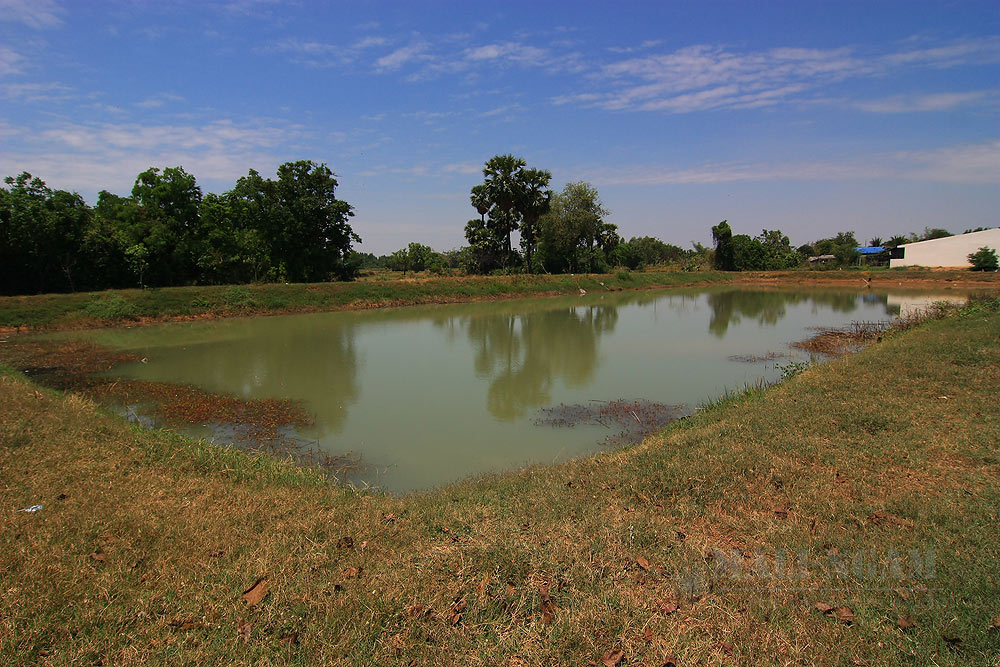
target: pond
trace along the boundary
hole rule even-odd
[[[857,321],[885,321],[914,305],[934,301],[935,295],[822,289],[796,291],[719,288],[711,289],[604,293],[570,297],[177,323],[95,332],[97,342],[135,353],[146,361],[116,367],[115,376],[185,384],[246,398],[299,399],[315,421],[295,434],[330,455],[354,453],[361,465],[349,479],[395,492],[429,488],[471,475],[576,457],[619,442],[629,423],[691,414],[701,403],[743,386],[781,378],[781,365],[806,358],[788,345],[811,336],[814,328],[842,327]],[[192,435],[212,435],[211,429],[192,429]],[[222,440],[225,429],[213,431]]]

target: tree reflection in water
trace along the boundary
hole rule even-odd
[[[596,366],[599,341],[603,333],[613,331],[618,319],[617,305],[588,305],[521,313],[486,314],[464,318],[463,325],[474,348],[474,368],[477,376],[490,378],[487,403],[490,413],[496,418],[509,421],[522,416],[525,412],[550,403],[550,391],[554,381],[562,381],[568,386],[580,386],[590,381]]]

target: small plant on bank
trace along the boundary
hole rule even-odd
[[[974,253],[968,254],[968,259],[972,266],[972,271],[997,271],[999,262],[996,250],[986,247],[981,247]]]
[[[784,364],[777,364],[776,368],[780,370],[782,381],[795,377],[811,367],[812,363],[808,361],[794,361],[794,360]]]

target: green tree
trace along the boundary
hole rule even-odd
[[[712,236],[715,247],[714,263],[717,270],[728,271],[736,270],[734,258],[733,239],[732,231],[726,220],[722,220],[718,225],[712,227]]]
[[[981,247],[974,253],[968,254],[968,259],[972,266],[972,270],[977,271],[998,271],[998,258],[996,250],[988,247]]]
[[[265,179],[253,170],[239,180],[233,192],[249,219],[248,227],[257,230],[268,249],[277,277],[296,282],[323,281],[332,278],[349,279],[355,276],[358,267],[347,261],[353,243],[361,241],[348,222],[353,215],[353,207],[334,196],[338,183],[333,173],[326,165],[304,160],[282,164],[277,170],[277,180]]]
[[[92,218],[92,212],[79,194],[50,188],[39,178],[23,171],[18,177],[7,177],[4,182],[10,189],[0,189],[0,291],[10,294],[33,292],[76,290],[77,267],[87,262],[87,257],[82,251],[85,237]]]
[[[539,253],[544,269],[552,273],[594,271],[606,264],[609,254],[620,242],[615,225],[605,222],[604,217],[609,213],[604,207],[596,188],[586,182],[575,182],[566,184],[562,192],[551,196],[549,211],[539,219]]]

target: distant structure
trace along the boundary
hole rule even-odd
[[[981,231],[901,245],[890,251],[890,268],[909,266],[966,268],[971,266],[967,256],[985,246],[1000,253],[1000,228]]]

